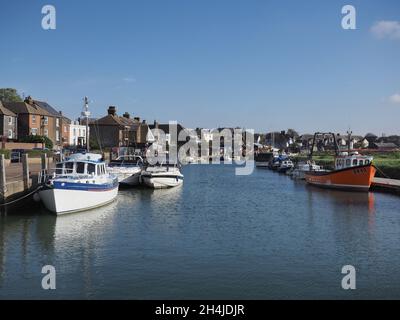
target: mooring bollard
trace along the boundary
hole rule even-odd
[[[28,154],[23,154],[22,158],[23,174],[23,178],[24,188],[26,191],[29,187],[29,169],[28,158]]]
[[[5,198],[6,191],[6,181],[5,162],[5,157],[2,153],[0,156],[0,202],[4,202]]]

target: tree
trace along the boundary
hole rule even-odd
[[[297,139],[299,136],[298,132],[293,129],[288,129],[286,133],[286,135],[292,138]]]
[[[29,135],[19,139],[19,142],[34,143],[44,143],[46,148],[50,149],[51,151],[53,148],[53,144],[52,140],[45,136],[35,135]]]
[[[4,103],[11,102],[20,102],[24,101],[22,99],[17,92],[17,90],[12,88],[0,88],[0,101]]]

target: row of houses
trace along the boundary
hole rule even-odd
[[[18,102],[0,102],[0,136],[3,141],[20,141],[29,136],[44,136],[48,138],[52,141],[54,150],[59,150],[66,147],[77,147],[86,145],[86,119],[71,120],[46,102],[27,97],[24,101]],[[127,111],[121,117],[117,113],[117,109],[114,105],[107,108],[107,115],[98,119],[89,119],[88,125],[91,138],[103,148],[127,146],[125,147],[139,147],[145,145],[148,141],[150,127],[145,120],[141,121],[139,117],[131,117]],[[159,126],[155,122],[152,127]]]
[[[28,96],[24,101],[18,102],[8,102],[2,103],[0,100],[0,133],[2,140],[17,141],[28,136],[44,136],[49,138],[53,143],[54,149],[59,149],[68,145],[73,145],[84,144],[86,134],[84,126],[72,121],[63,115],[61,111],[58,111],[47,103],[42,101],[35,100]]]

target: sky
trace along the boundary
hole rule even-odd
[[[83,96],[88,96],[93,117],[105,116],[108,105],[116,105],[118,115],[127,112],[150,122],[175,120],[190,128],[240,127],[262,132],[292,128],[303,134],[321,131],[344,132],[350,128],[355,133],[400,134],[400,0],[321,1],[317,0],[178,0],[106,1],[48,0],[44,1],[0,0],[0,87],[14,87],[23,95],[46,101],[72,119],[77,118],[82,110]],[[42,29],[42,7],[49,4],[56,8],[56,30]],[[342,29],[342,7],[349,4],[356,8],[356,30]]]

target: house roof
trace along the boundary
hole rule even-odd
[[[169,124],[158,124],[158,129],[162,130],[164,133],[169,134]],[[181,132],[184,128],[181,124],[178,123],[177,126],[177,133]],[[153,125],[149,125],[149,129],[155,129],[156,127],[156,125],[152,124]]]
[[[0,102],[0,114],[3,115],[10,116],[14,116],[15,118],[16,114],[12,112],[12,111],[8,109],[3,105],[1,101]]]
[[[394,143],[390,143],[392,142],[387,143],[381,142],[382,143],[375,142],[374,145],[379,148],[398,148],[398,146]]]
[[[17,114],[33,114],[38,115],[51,116],[47,111],[35,105],[31,105],[24,102],[13,102],[9,103],[6,103],[6,107],[10,110]]]
[[[38,106],[46,111],[51,115],[55,117],[61,117],[61,114],[55,109],[47,103],[42,101],[34,100],[33,99],[34,104],[38,105]]]
[[[123,117],[117,115],[113,115],[109,114],[99,119],[93,120],[89,120],[89,124],[94,125],[118,126],[123,127],[129,126],[131,130],[137,130],[141,123],[134,119]]]

